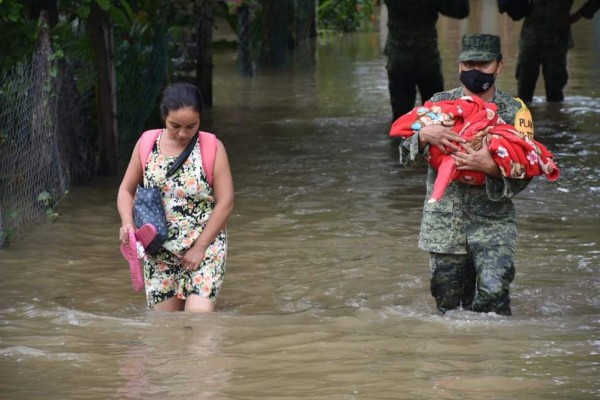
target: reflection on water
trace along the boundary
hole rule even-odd
[[[139,343],[128,348],[118,359],[118,375],[124,383],[117,389],[117,397],[129,399],[150,398],[167,393],[164,387],[168,381],[168,397],[189,398],[192,392],[194,398],[207,399],[220,399],[227,398],[222,391],[226,388],[230,373],[228,369],[232,366],[227,357],[220,353],[221,328],[210,321],[210,317],[203,321],[190,319],[184,315],[170,316],[152,315],[148,317],[150,323],[145,326],[145,332],[161,332],[161,335],[142,335]]]
[[[62,205],[60,222],[35,226],[0,254],[3,288],[0,297],[0,398],[15,399],[111,398],[162,399],[170,397],[202,399],[284,398],[355,399],[515,399],[588,399],[600,395],[598,374],[600,289],[599,200],[600,147],[596,138],[600,117],[599,84],[591,37],[595,24],[583,22],[575,32],[580,43],[569,56],[577,61],[562,105],[545,105],[542,93],[533,106],[537,137],[556,154],[562,175],[554,184],[538,178],[515,201],[521,219],[512,318],[455,311],[439,317],[428,289],[427,254],[416,248],[424,189],[424,169],[405,170],[397,166],[394,148],[386,136],[390,121],[386,77],[377,33],[323,39],[319,47],[319,66],[309,71],[282,72],[249,78],[238,77],[234,53],[217,54],[215,76],[215,108],[205,115],[205,128],[217,132],[229,150],[236,187],[236,206],[229,230],[231,243],[228,270],[215,315],[159,314],[145,311],[143,295],[131,290],[126,264],[119,255],[117,239],[116,181],[98,181],[91,187],[75,188]],[[465,25],[442,20],[440,30],[448,88],[456,83],[453,49],[460,35],[478,25],[477,19]],[[495,25],[509,46],[516,46],[517,28],[500,20]],[[501,85],[514,92],[513,66],[508,62]]]

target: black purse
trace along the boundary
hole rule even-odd
[[[145,249],[146,254],[154,254],[160,250],[163,243],[167,240],[168,236],[167,222],[164,207],[163,199],[159,187],[145,187],[138,185],[135,198],[133,211],[134,221],[138,228],[145,224],[152,224],[156,229],[156,236],[152,241]],[[184,150],[174,162],[166,173],[166,177],[172,176],[185,162],[191,153],[198,140],[198,133],[191,140]]]

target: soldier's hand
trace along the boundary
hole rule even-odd
[[[579,9],[578,11],[570,15],[568,15],[560,19],[559,23],[557,24],[557,28],[562,29],[568,28],[570,26],[575,23],[581,18],[581,13]]]
[[[501,175],[499,167],[493,159],[488,147],[488,144],[486,140],[482,140],[482,146],[480,150],[475,150],[468,146],[464,146],[464,152],[455,152],[452,156],[456,163],[457,170],[465,170],[480,171],[495,178],[499,178]]]
[[[459,135],[447,127],[440,125],[430,125],[422,128],[419,133],[419,144],[421,148],[426,144],[437,147],[445,154],[447,154],[461,150],[461,146],[457,146],[457,142],[458,144],[467,142]]]

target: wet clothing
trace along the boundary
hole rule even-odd
[[[469,14],[469,0],[384,0],[388,15],[388,32],[384,52],[387,57],[387,68],[390,97],[394,120],[412,109],[415,104],[417,87],[423,103],[436,93],[443,90],[443,76],[441,70],[441,57],[438,49],[436,25],[439,14],[454,18],[466,18]]]
[[[516,76],[518,84],[518,96],[527,103],[532,100],[541,67],[544,80],[547,101],[554,102],[564,100],[563,89],[568,80],[567,63],[567,51],[572,45],[572,39],[571,28],[563,22],[569,17],[574,0],[533,0],[530,14],[525,18],[520,35],[519,46],[519,53],[516,70]],[[582,6],[581,13],[584,18],[590,19],[600,7],[600,0],[589,0]]]
[[[432,253],[430,257],[431,285],[431,293],[434,298],[439,309],[444,312],[461,307],[477,312],[495,312],[502,315],[511,315],[510,303],[509,284],[514,279],[515,271],[513,260],[513,249],[508,246],[491,246],[489,247],[473,247],[469,254],[442,254]]]
[[[430,253],[431,277],[431,289],[439,309],[444,311],[461,306],[476,311],[494,311],[501,314],[510,315],[509,286],[514,276],[513,255],[517,234],[515,208],[510,198],[528,186],[529,180],[503,178],[499,180],[486,175],[484,186],[475,186],[453,181],[448,187],[442,200],[432,203],[425,202],[418,246]],[[497,89],[492,101],[498,106],[498,113],[505,122],[514,124],[515,115],[522,105],[508,94]],[[400,144],[400,163],[407,166],[413,165],[420,156],[428,157],[428,146],[420,153],[418,143],[418,135],[413,135]],[[455,100],[465,95],[461,87],[434,95],[430,101]],[[427,176],[427,199],[431,196],[437,172],[429,165]],[[465,277],[461,285],[455,285],[461,277]],[[476,287],[470,287],[471,283],[476,283]]]
[[[202,160],[199,146],[195,146],[189,157],[180,169],[172,177],[166,178],[166,172],[177,157],[164,156],[160,150],[161,133],[158,137],[148,160],[144,174],[144,183],[146,187],[155,186],[160,187],[164,202],[168,228],[168,238],[159,252],[153,255],[146,255],[144,259],[144,275],[148,307],[175,296],[184,300],[191,294],[196,294],[214,301],[223,282],[227,249],[226,231],[221,231],[206,251],[205,257],[197,271],[187,271],[180,267],[180,259],[192,246],[199,237],[211,214],[214,206],[213,191],[208,182],[202,166]]]

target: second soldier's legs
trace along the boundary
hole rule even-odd
[[[435,94],[444,90],[444,82],[442,73],[440,68],[433,68],[428,71],[424,69],[420,72],[422,72],[418,78],[417,82],[417,86],[420,94],[422,103],[424,103],[428,100]]]
[[[393,121],[412,110],[415,104],[416,96],[416,84],[415,79],[412,73],[401,66],[400,63],[396,63],[388,62],[387,68],[389,93],[393,116]]]
[[[542,68],[542,72],[544,77],[546,96],[548,102],[561,102],[564,98],[563,89],[568,80],[567,63],[566,50],[564,53],[550,54],[545,55]]]
[[[531,102],[533,97],[540,70],[541,60],[537,51],[529,49],[525,49],[521,48],[519,55],[516,70],[516,74],[518,90],[518,97],[527,102]]]

